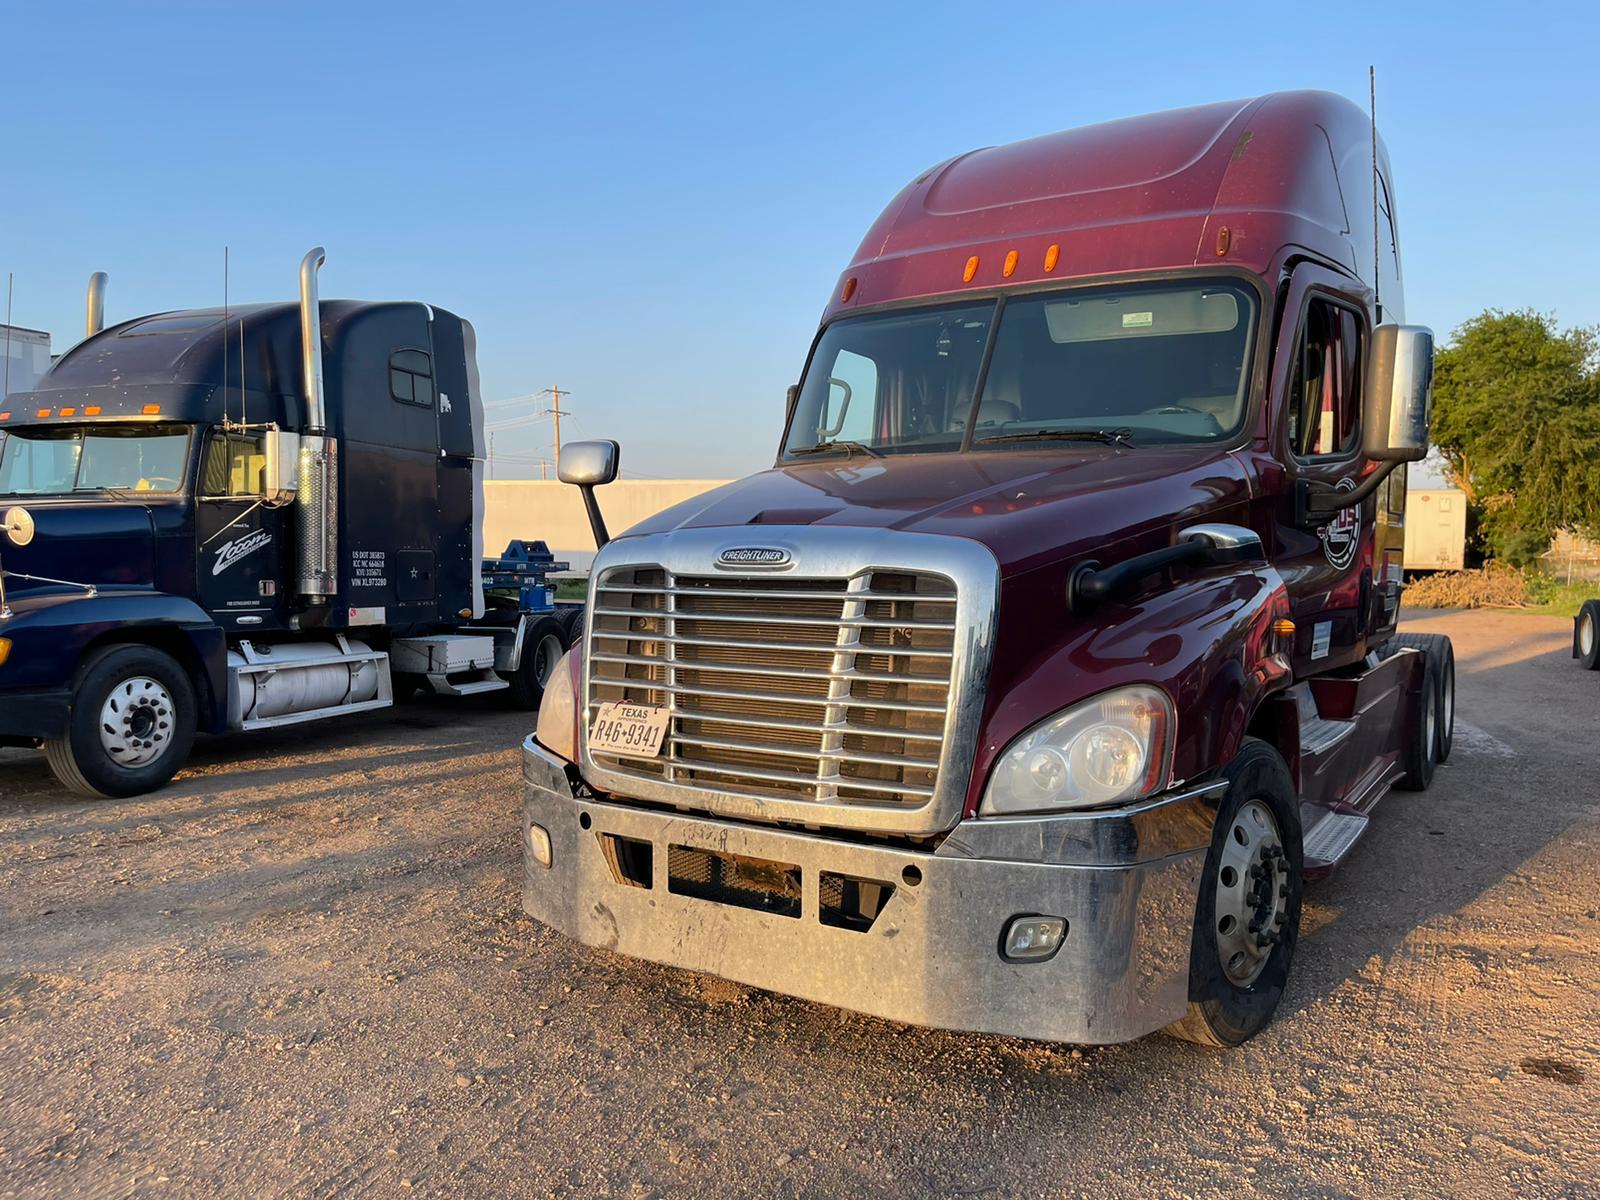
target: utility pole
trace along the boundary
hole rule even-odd
[[[554,416],[554,445],[556,458],[559,463],[561,444],[560,423],[563,412],[560,406],[560,401],[564,395],[570,396],[570,391],[564,392],[558,387],[550,387],[542,390],[539,395],[552,397],[552,408],[543,411],[547,414]]]

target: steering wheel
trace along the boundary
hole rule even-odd
[[[157,476],[143,477],[139,482],[141,486],[136,486],[135,491],[177,491],[180,486],[179,482],[176,478]],[[168,485],[163,488],[156,485]]]
[[[1200,416],[1211,416],[1202,410],[1189,406],[1178,404],[1169,404],[1140,411],[1142,415],[1159,415],[1186,414]]]

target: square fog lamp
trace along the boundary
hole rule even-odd
[[[1059,917],[1032,915],[1022,915],[1013,918],[1007,926],[1002,941],[1002,956],[1008,960],[1030,962],[1044,961],[1054,956],[1059,949],[1067,933],[1067,921]]]
[[[551,841],[547,830],[535,823],[530,823],[527,831],[526,840],[527,849],[532,858],[542,866],[550,868],[552,860]]]

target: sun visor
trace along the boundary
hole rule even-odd
[[[1238,298],[1231,290],[1208,291],[1191,288],[1169,291],[1139,291],[1111,297],[1091,297],[1046,302],[1044,308],[1050,339],[1059,344],[1143,337],[1229,332],[1237,327],[1241,316]]]

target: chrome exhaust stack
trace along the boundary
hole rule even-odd
[[[337,534],[338,500],[337,443],[327,436],[320,311],[316,276],[327,255],[323,247],[315,247],[304,256],[299,269],[303,377],[306,404],[305,427],[300,443],[297,485],[298,591],[307,600],[318,604],[337,592],[338,538]]]
[[[90,277],[88,285],[86,303],[86,337],[92,337],[104,328],[105,293],[108,277],[105,272],[95,272]]]

